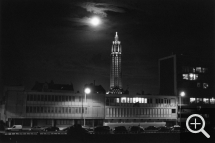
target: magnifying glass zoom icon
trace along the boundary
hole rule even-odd
[[[192,133],[197,133],[201,132],[208,138],[210,138],[210,136],[204,129],[205,125],[205,121],[203,117],[201,115],[197,114],[193,114],[189,116],[186,121],[186,126],[188,130]],[[201,126],[202,126],[199,130],[195,130],[197,131],[191,129],[189,125],[189,123],[190,119],[194,117],[197,117],[201,119],[202,120],[202,124]],[[194,124],[195,125],[195,129],[197,124],[201,124],[201,123],[196,123],[196,119],[195,118],[195,123],[190,123],[190,124]]]

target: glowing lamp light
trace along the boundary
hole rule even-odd
[[[96,26],[100,24],[100,19],[98,17],[94,17],[90,19],[92,20],[90,21],[92,25]]]
[[[192,74],[188,75],[192,78],[194,75],[195,74]]]
[[[181,97],[185,96],[185,92],[183,90],[180,94],[180,96],[183,96]]]
[[[86,88],[84,92],[87,94],[88,94],[92,91],[88,88]]]

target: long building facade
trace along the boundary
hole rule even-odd
[[[118,95],[96,94],[97,93],[88,94],[85,103],[84,97],[84,93],[58,92],[49,92],[27,91],[22,87],[7,87],[5,90],[5,99],[4,104],[2,104],[1,120],[7,123],[8,126],[11,126],[15,124],[20,124],[26,127],[30,127],[38,125],[41,126],[57,126],[62,128],[77,123],[83,125],[85,120],[85,126],[95,126],[102,125],[110,123],[114,123],[118,125],[125,123],[137,123],[143,125],[154,124],[163,122],[163,123],[172,125],[176,123],[177,119],[177,99],[173,96],[140,95]]]

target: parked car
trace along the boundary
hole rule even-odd
[[[153,126],[149,126],[145,128],[145,131],[157,131],[159,129],[157,127]]]
[[[74,125],[69,127],[65,130],[67,130],[67,135],[85,135],[90,133],[86,130],[87,129],[81,128],[83,127],[79,124],[74,124]]]
[[[53,127],[48,127],[43,129],[43,131],[59,131],[59,128],[57,127],[51,126]]]
[[[10,128],[6,128],[6,131],[22,131],[22,125],[14,125]]]
[[[157,132],[170,132],[170,128],[169,128],[165,126],[161,126],[160,128],[159,126]]]
[[[90,128],[85,128],[89,133],[90,134],[94,134],[94,128],[92,127]]]
[[[71,127],[73,126],[69,126],[65,128],[60,131],[68,131],[70,128]]]
[[[44,129],[44,128],[39,126],[35,126],[31,128],[30,131],[43,131]]]
[[[94,127],[90,126],[83,126],[81,127],[88,131],[89,134],[94,134]]]
[[[140,126],[131,126],[129,129],[129,133],[135,133],[139,134],[144,132],[144,129]]]
[[[99,126],[94,128],[94,133],[97,134],[110,134],[110,127],[108,126]]]
[[[180,125],[175,125],[172,127],[170,127],[170,131],[173,132],[182,132],[180,133],[185,132],[185,129],[179,126]]]
[[[119,134],[128,133],[128,132],[125,126],[117,126],[119,127],[115,127],[113,130],[114,135],[115,134]]]

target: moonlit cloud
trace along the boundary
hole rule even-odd
[[[75,17],[74,15],[70,17],[66,18],[69,22],[70,21],[74,22],[73,25],[80,26],[90,26],[91,24],[90,22],[92,17],[90,16],[91,14],[96,15],[101,19],[102,28],[105,28],[105,24],[109,23],[108,22],[107,16],[108,16],[107,12],[109,11],[119,13],[124,13],[125,11],[121,8],[117,7],[117,5],[104,3],[85,2],[80,3],[81,2],[75,4],[75,5],[86,10],[86,12],[85,14],[83,10],[82,13],[77,13],[77,14]]]
[[[86,9],[87,11],[92,13],[95,14],[99,15],[103,17],[107,17],[107,13],[105,12],[109,11],[121,13],[124,13],[125,11],[123,9],[119,8],[116,6],[111,4],[101,3],[85,2],[87,3],[79,3],[78,6],[79,6]]]

